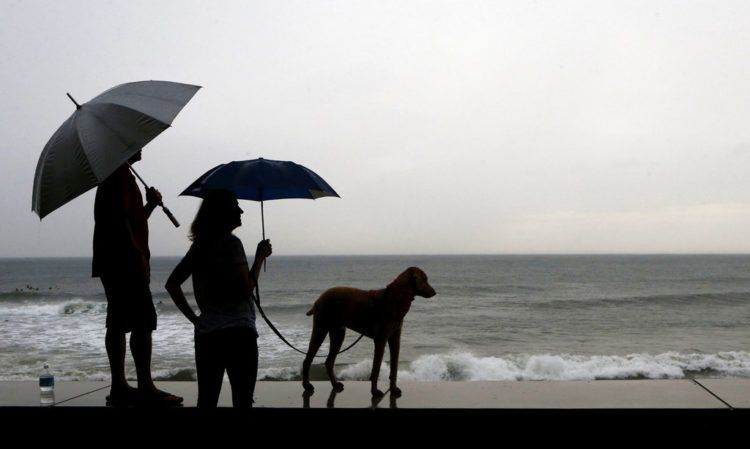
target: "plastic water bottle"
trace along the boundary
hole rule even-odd
[[[45,364],[43,372],[39,375],[40,399],[40,406],[50,406],[55,404],[54,387],[54,377],[51,373],[49,369],[49,365]]]

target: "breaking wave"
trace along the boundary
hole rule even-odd
[[[420,356],[403,369],[399,369],[399,378],[404,380],[427,381],[492,381],[555,380],[658,379],[676,379],[698,377],[741,377],[750,378],[750,352],[723,352],[715,354],[685,354],[670,352],[656,355],[646,354],[584,356],[563,354],[510,355],[505,357],[479,357],[467,352],[446,353]],[[353,380],[368,380],[372,361],[363,361],[340,370],[341,378]]]

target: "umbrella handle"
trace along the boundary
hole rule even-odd
[[[266,240],[265,234],[264,213],[263,204],[263,200],[261,200],[260,203],[261,207],[262,223],[262,234],[263,240]],[[263,264],[263,269],[265,273],[266,271],[266,259],[264,259]],[[260,189],[261,195],[261,199],[262,197],[262,189]]]
[[[178,221],[173,215],[169,209],[161,203],[159,205],[175,227],[179,227],[181,225]]]
[[[163,202],[159,202],[158,206],[159,205],[175,227],[179,227],[180,223],[177,220],[172,214],[170,210],[165,206],[164,206]],[[128,166],[131,171],[140,181],[147,190],[149,187],[145,181],[141,177],[133,168],[131,164],[127,163]]]

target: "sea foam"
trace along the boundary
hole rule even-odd
[[[677,379],[689,377],[750,377],[750,352],[724,352],[716,354],[685,354],[670,352],[654,355],[649,354],[609,355],[586,356],[565,354],[510,355],[503,357],[480,357],[468,352],[453,352],[455,353],[423,355],[399,370],[399,378],[403,380],[428,381],[479,381],[572,380],[637,379]],[[373,364],[366,360],[345,367],[338,373],[343,379],[367,380]],[[388,367],[385,363],[380,373],[387,373]]]

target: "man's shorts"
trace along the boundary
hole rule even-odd
[[[134,330],[143,330],[152,331],[156,329],[157,317],[150,290],[149,285],[145,283],[117,276],[102,276],[101,279],[107,299],[107,306],[106,329],[122,332],[130,332]]]

